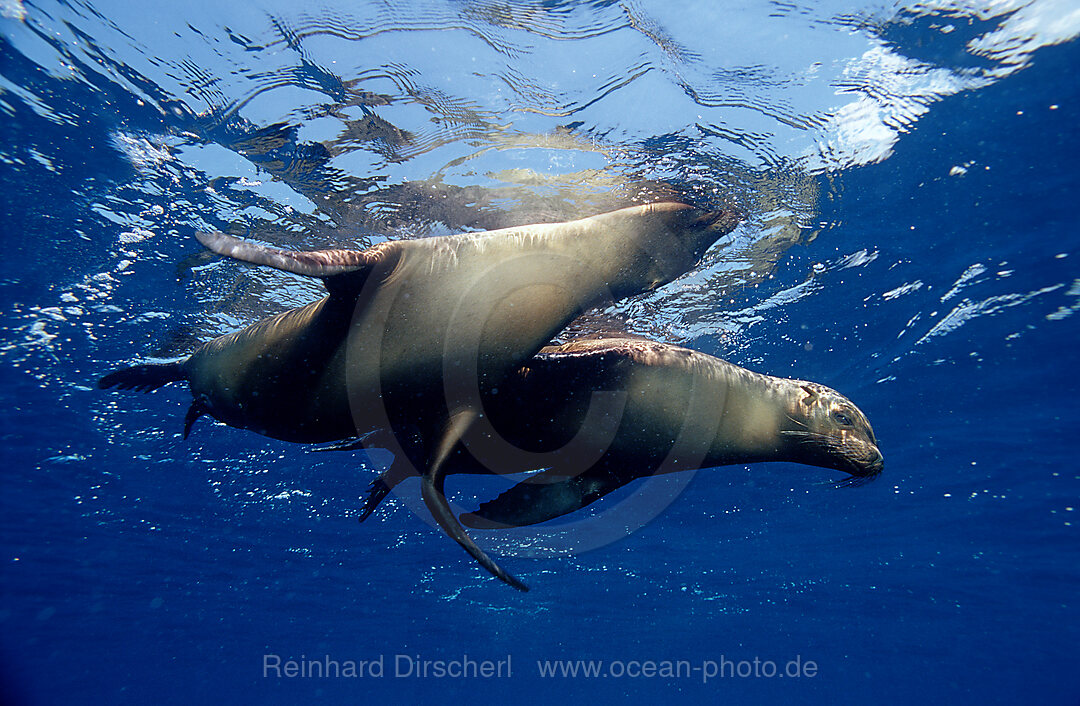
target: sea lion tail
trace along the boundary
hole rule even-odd
[[[104,376],[98,381],[98,388],[103,389],[111,388],[132,389],[144,392],[150,392],[166,384],[187,379],[186,372],[182,361],[162,364],[145,364],[137,365],[115,371]]]
[[[443,530],[461,546],[482,566],[499,579],[516,589],[525,592],[529,590],[528,586],[504,570],[477,545],[454,516],[444,494],[445,466],[444,461],[467,427],[476,417],[476,412],[468,411],[452,417],[445,435],[435,455],[430,470],[421,478],[422,497],[433,517]]]

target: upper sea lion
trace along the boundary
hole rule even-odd
[[[431,481],[441,487],[446,475],[457,473],[513,473],[545,469],[460,518],[466,526],[484,528],[530,525],[555,518],[581,508],[636,479],[660,473],[763,461],[788,461],[839,470],[861,480],[879,474],[884,462],[868,419],[849,399],[822,384],[755,373],[710,355],[641,338],[622,337],[585,339],[545,348],[505,379],[494,393],[483,397],[484,415],[490,424],[483,433],[461,434],[461,442],[431,474]],[[392,466],[373,486],[360,518],[366,517],[403,475]],[[588,419],[596,393],[619,395],[606,414]],[[451,534],[460,542],[473,542],[459,525]]]
[[[627,208],[579,220],[441,237],[385,242],[365,250],[288,251],[267,247],[220,233],[200,233],[197,237],[209,250],[238,259],[324,280],[328,296],[207,342],[182,361],[160,365],[139,365],[105,375],[98,386],[151,390],[173,381],[188,380],[194,400],[185,420],[185,437],[198,415],[206,413],[230,425],[289,441],[312,443],[346,439],[377,428],[417,426],[425,442],[409,455],[424,478],[424,499],[443,528],[448,510],[439,484],[430,483],[430,470],[455,442],[453,435],[469,427],[455,422],[466,417],[475,400],[537,352],[580,311],[605,301],[624,298],[659,287],[688,271],[714,242],[734,229],[740,217],[732,210],[707,211],[680,203],[666,202]]]

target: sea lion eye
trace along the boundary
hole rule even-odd
[[[852,421],[846,414],[841,411],[836,411],[832,412],[832,416],[835,422],[843,426],[854,426]]]

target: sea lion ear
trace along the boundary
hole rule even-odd
[[[801,387],[803,391],[807,393],[801,400],[803,404],[809,407],[810,406],[817,402],[819,395],[813,388],[807,385],[802,385]]]

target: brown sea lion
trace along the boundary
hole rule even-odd
[[[284,440],[313,443],[345,439],[376,429],[399,433],[404,429],[419,429],[422,443],[410,443],[408,454],[400,454],[393,433],[381,437],[398,455],[407,455],[423,477],[424,500],[439,523],[500,578],[523,590],[524,586],[500,570],[461,533],[431,472],[469,426],[459,420],[475,418],[477,399],[536,353],[582,309],[657,288],[688,271],[714,242],[735,228],[740,218],[734,211],[706,211],[679,203],[667,202],[633,207],[578,220],[443,237],[386,242],[362,251],[336,250],[297,252],[274,249],[220,233],[201,233],[198,238],[209,250],[241,260],[323,279],[329,296],[208,342],[182,361],[160,365],[139,365],[105,375],[98,386],[151,390],[173,381],[187,380],[195,400],[185,419],[185,437],[200,414],[207,413],[225,423]]]
[[[617,337],[573,341],[564,345],[546,347],[483,399],[485,427],[459,435],[460,442],[428,476],[440,490],[447,475],[458,473],[517,473],[543,469],[460,519],[474,529],[530,525],[568,514],[641,477],[683,470],[766,461],[795,462],[843,471],[852,479],[868,479],[881,472],[884,462],[868,419],[851,401],[832,389],[816,383],[757,374],[713,356],[636,337]],[[390,489],[407,475],[394,465],[374,483],[360,519],[367,517]],[[472,542],[455,519],[452,533],[459,542]],[[597,404],[596,394],[614,395]]]

